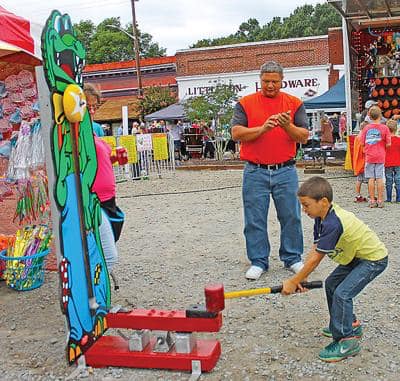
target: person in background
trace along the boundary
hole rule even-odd
[[[282,293],[288,295],[298,291],[306,291],[301,284],[319,265],[324,258],[328,257],[338,264],[336,268],[328,277],[325,282],[325,289],[330,319],[329,326],[322,329],[321,335],[332,338],[332,342],[319,352],[319,359],[326,362],[335,362],[360,353],[360,339],[362,335],[362,325],[355,315],[353,309],[353,299],[373,280],[384,271],[388,264],[388,251],[375,232],[353,214],[343,209],[333,202],[333,191],[331,186],[325,178],[315,176],[306,180],[301,186],[297,193],[305,213],[314,220],[314,243],[306,259],[304,266],[300,272],[283,282]]]
[[[191,128],[197,129],[195,130],[200,130],[201,128],[201,126],[197,120],[196,120],[192,123]]]
[[[360,134],[362,130],[368,123],[364,122],[360,126],[360,133],[356,136],[354,140],[353,157],[353,173],[357,176],[356,181],[355,190],[356,194],[354,202],[365,202],[368,200],[362,196],[361,191],[362,184],[368,182],[365,177],[364,171],[365,163],[365,156],[362,145],[360,139]]]
[[[113,272],[113,268],[117,262],[118,256],[113,230],[106,210],[110,207],[116,207],[115,197],[116,195],[116,186],[112,163],[116,161],[116,157],[112,155],[111,147],[105,142],[98,137],[96,131],[93,129],[95,146],[97,158],[97,173],[92,188],[92,192],[96,193],[100,201],[102,216],[102,221],[99,227],[100,238],[104,254],[108,270],[114,282],[115,287],[118,287],[118,283]],[[84,89],[89,110],[95,110],[97,106],[91,102],[98,102],[100,95],[96,89],[91,84],[85,84]],[[97,91],[97,95],[92,94]]]
[[[111,135],[111,130],[110,125],[106,124],[102,124],[101,127],[103,131],[105,136],[107,136]]]
[[[166,124],[164,120],[161,120],[159,124],[159,132],[165,133],[166,131],[167,133],[167,129]]]
[[[140,178],[140,154],[137,161],[137,162],[131,164],[132,168],[133,178],[135,180],[139,180]],[[132,123],[131,134],[132,136],[136,136],[136,135],[141,133],[140,128],[140,126],[138,122],[134,122]]]
[[[345,135],[346,137],[347,123],[346,112],[342,112],[340,117],[339,120],[339,127],[340,141],[344,141]]]
[[[332,127],[333,144],[334,143],[340,140],[339,125],[339,117],[337,113],[334,113],[330,120]]]
[[[397,126],[397,120],[389,119],[386,124],[391,134],[391,146],[387,148],[386,153],[385,165],[386,191],[386,202],[392,202],[392,196],[393,184],[395,184],[395,189],[396,195],[395,200],[397,203],[400,202],[400,137],[396,136]]]
[[[215,146],[213,141],[215,137],[214,131],[205,122],[201,122],[201,129],[203,144],[203,158],[205,159],[208,157],[212,159],[215,157]]]
[[[89,83],[84,83],[84,92],[86,97],[87,105],[92,121],[92,126],[96,136],[100,137],[105,136],[105,134],[100,124],[94,121],[94,117],[95,113],[99,106],[101,101],[101,96],[99,91],[93,84]]]
[[[283,68],[279,63],[271,61],[261,65],[260,72],[261,91],[245,96],[236,104],[231,124],[232,139],[241,142],[240,157],[247,162],[244,169],[242,194],[244,210],[244,232],[246,243],[247,255],[251,265],[246,274],[246,279],[257,280],[269,267],[270,244],[268,237],[268,213],[271,196],[274,202],[281,228],[279,256],[285,267],[294,272],[300,271],[302,267],[303,240],[299,202],[297,198],[298,177],[295,165],[296,143],[306,143],[308,139],[307,118],[304,105],[300,99],[281,91],[283,76]]]
[[[372,121],[369,115],[369,111],[372,106],[377,106],[378,104],[378,102],[370,99],[365,102],[365,109],[362,111],[361,116],[361,120],[360,118],[361,123],[364,122],[371,123]],[[379,122],[382,124],[385,124],[387,120],[387,119],[382,116]]]
[[[132,125],[131,133],[132,135],[136,135],[139,131],[139,123],[135,122],[133,122]]]
[[[360,134],[360,142],[364,148],[365,156],[365,176],[368,180],[369,199],[369,207],[373,208],[378,207],[382,208],[384,205],[383,201],[384,185],[383,181],[384,177],[384,169],[386,150],[391,144],[391,136],[388,127],[380,122],[382,117],[381,109],[377,106],[373,106],[369,109],[368,114],[371,122],[364,127]],[[375,196],[375,184],[377,189],[377,199]]]
[[[177,153],[177,160],[181,160],[181,140],[183,136],[183,133],[184,129],[181,121],[175,120],[174,120],[173,124],[169,125],[168,126],[167,128],[169,132],[170,133],[174,143],[174,151],[176,155]]]
[[[334,141],[333,134],[333,128],[331,122],[328,117],[325,114],[321,119],[320,126],[321,124],[321,136],[320,140],[321,142],[321,146],[326,145],[332,145]]]

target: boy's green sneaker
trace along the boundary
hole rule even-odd
[[[359,340],[353,337],[349,338],[345,338],[338,341],[334,341],[332,342],[322,350],[320,351],[319,355],[319,359],[326,362],[335,362],[340,361],[350,356],[354,356],[360,352],[361,348],[359,344]]]
[[[361,324],[359,320],[356,320],[356,321],[352,323],[353,329],[353,336],[358,339],[362,337],[363,333],[363,330]],[[321,329],[321,334],[326,337],[332,338],[332,334],[328,326]]]

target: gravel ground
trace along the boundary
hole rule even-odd
[[[279,230],[274,209],[270,213],[270,235],[272,243],[271,265],[269,272],[256,282],[245,281],[244,275],[247,265],[242,228],[241,182],[242,170],[183,172],[155,180],[122,183],[118,185],[119,203],[127,217],[119,245],[120,262],[117,269],[121,285],[120,291],[113,294],[113,303],[135,308],[183,309],[192,304],[204,302],[204,286],[210,282],[223,282],[227,291],[248,288],[277,285],[289,275],[278,258]],[[328,315],[323,290],[313,290],[306,294],[283,297],[279,295],[261,296],[227,301],[222,330],[215,335],[222,343],[222,355],[215,369],[201,378],[209,380],[398,380],[400,369],[400,337],[399,328],[400,308],[398,267],[400,263],[399,256],[398,223],[400,215],[400,204],[389,204],[383,209],[368,209],[365,204],[353,204],[354,178],[340,170],[329,168],[325,176],[332,179],[336,201],[344,207],[354,212],[375,229],[389,249],[391,259],[389,268],[356,300],[355,308],[365,327],[361,354],[336,364],[325,364],[317,359],[318,350],[329,342],[319,335],[320,328],[327,324]],[[50,380],[67,378],[74,369],[66,365],[64,354],[65,337],[63,316],[60,311],[58,297],[58,278],[56,273],[47,273],[46,282],[40,289],[18,293],[7,288],[4,282],[0,283],[0,380]],[[80,375],[91,380],[187,380],[190,373],[156,370],[107,368],[103,369],[90,369],[90,373]],[[334,267],[333,262],[325,259],[310,280],[324,279]],[[303,215],[306,251],[311,245],[312,220]],[[304,171],[299,170],[300,179],[305,179]]]

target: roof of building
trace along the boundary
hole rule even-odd
[[[137,89],[137,76],[131,76],[130,78],[122,77],[116,77],[111,80],[102,80],[96,82],[98,87],[101,91],[103,96],[108,92],[112,91],[114,92],[120,90],[120,91],[128,89]],[[161,86],[176,86],[176,79],[175,75],[163,75],[165,76],[157,75],[151,76],[142,76],[142,87]]]
[[[328,35],[319,35],[317,36],[313,36],[301,37],[282,39],[271,40],[267,40],[252,42],[248,42],[232,44],[220,45],[195,48],[180,49],[175,52],[178,53],[190,53],[198,51],[209,50],[215,50],[236,48],[256,46],[259,45],[269,45],[288,44],[299,41],[326,40],[328,39]]]
[[[140,112],[137,97],[135,96],[126,96],[124,97],[116,97],[106,100],[99,108],[95,113],[94,120],[101,122],[110,121],[122,120],[122,106],[128,106],[128,118],[133,119],[139,119]]]
[[[86,65],[84,69],[84,73],[94,72],[98,71],[111,70],[128,69],[136,67],[136,60],[128,60],[130,61],[115,62],[99,64],[92,64]],[[177,62],[175,56],[168,56],[164,57],[159,57],[140,59],[140,66],[143,67],[160,65],[173,63]]]

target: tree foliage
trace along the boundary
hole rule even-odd
[[[327,3],[311,5],[307,4],[296,8],[290,16],[282,19],[279,17],[274,17],[271,21],[266,24],[261,26],[257,20],[252,17],[240,25],[237,32],[228,36],[211,39],[203,39],[198,41],[190,47],[194,48],[250,42],[310,36],[327,34],[328,28],[333,27],[341,26],[341,16],[332,6]]]
[[[132,23],[122,26],[119,17],[112,17],[104,20],[96,26],[90,20],[83,20],[73,26],[79,39],[82,41],[86,49],[87,55],[87,63],[91,64],[132,60],[135,59],[134,45],[133,40],[129,35],[133,36]],[[154,42],[150,34],[142,32],[138,28],[139,36],[139,47],[140,57],[144,58],[165,56],[166,49],[159,46],[158,43]],[[120,29],[124,30],[126,33],[122,32]]]
[[[170,105],[176,102],[177,100],[174,94],[172,94],[169,88],[162,87],[158,86],[153,86],[144,89],[144,94],[139,100],[139,105],[140,111],[142,115],[146,115],[152,113]]]
[[[221,160],[226,149],[229,136],[229,123],[233,115],[235,101],[238,99],[237,93],[231,83],[227,84],[218,82],[213,90],[204,95],[190,98],[184,103],[185,112],[189,120],[200,120],[204,121],[209,125],[214,124],[215,128],[215,144],[217,159]]]
[[[228,124],[233,115],[234,103],[238,98],[233,86],[231,84],[217,83],[213,90],[204,95],[190,98],[184,104],[185,111],[189,120],[202,120],[210,124],[214,121],[217,127]]]

